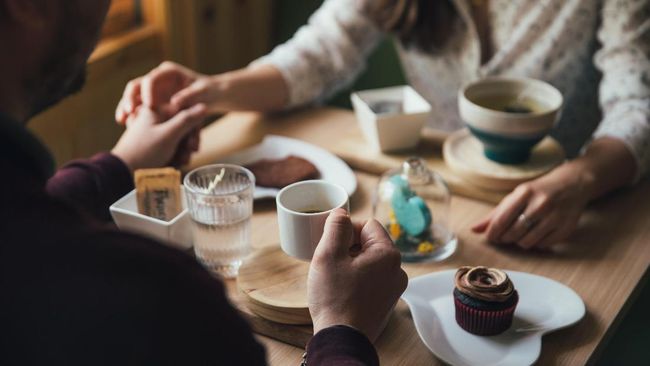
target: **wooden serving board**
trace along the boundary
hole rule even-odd
[[[366,143],[353,112],[344,109],[318,108],[270,116],[248,112],[230,113],[204,129],[202,133],[202,144],[209,148],[203,148],[194,156],[189,168],[215,162],[221,156],[225,156],[247,147],[260,143],[266,134],[275,134],[299,139],[326,149],[343,159],[354,169],[373,174],[379,175],[390,169],[399,167],[406,158],[416,155],[425,159],[428,165],[443,177],[451,189],[452,193],[492,203],[498,203],[508,192],[498,192],[486,190],[471,184],[447,167],[442,156],[442,145],[448,134],[425,128],[420,144],[416,148],[403,152],[387,154],[376,151]]]

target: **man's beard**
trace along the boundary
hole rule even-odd
[[[41,83],[36,91],[32,92],[31,103],[31,116],[37,115],[52,106],[56,104],[68,96],[81,90],[85,83],[86,77],[86,67],[83,65],[74,70],[68,69],[57,70],[57,72],[49,73],[40,78]]]
[[[25,88],[29,96],[31,116],[37,115],[66,97],[81,90],[86,81],[86,59],[79,43],[81,37],[74,21],[64,21],[61,25],[39,72],[25,81]],[[68,8],[65,15],[66,20],[74,20],[75,16],[72,9]]]

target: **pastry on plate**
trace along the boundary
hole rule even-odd
[[[315,166],[305,159],[291,155],[282,159],[262,159],[246,165],[245,167],[251,171],[255,176],[256,180],[256,184],[262,187],[281,188],[300,181],[314,179],[318,178],[320,174]]]
[[[499,269],[483,267],[466,267],[459,268],[455,275],[455,286],[453,293],[456,321],[461,328],[473,334],[485,336],[500,334],[509,329],[512,324],[515,309],[518,302],[518,294],[512,282],[506,273]]]

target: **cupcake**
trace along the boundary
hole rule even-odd
[[[515,309],[518,302],[518,294],[506,273],[498,269],[480,267],[461,267],[455,274],[455,287],[453,292],[456,320],[460,327],[473,334],[486,336],[499,334],[505,331],[511,326]]]

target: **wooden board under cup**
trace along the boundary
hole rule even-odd
[[[246,303],[250,310],[263,318],[282,324],[307,325],[312,323],[308,308],[307,295],[307,277],[310,263],[290,257],[278,247],[273,247],[260,250],[252,254],[240,267],[237,279],[237,285],[240,291],[245,295]]]
[[[484,156],[482,143],[466,129],[454,133],[445,141],[443,149],[444,157],[446,163],[454,173],[468,183],[489,191],[509,191],[524,182],[534,179],[548,172],[564,161],[565,155],[562,147],[556,140],[548,136],[533,148],[530,159],[524,163],[512,165],[497,163]]]

